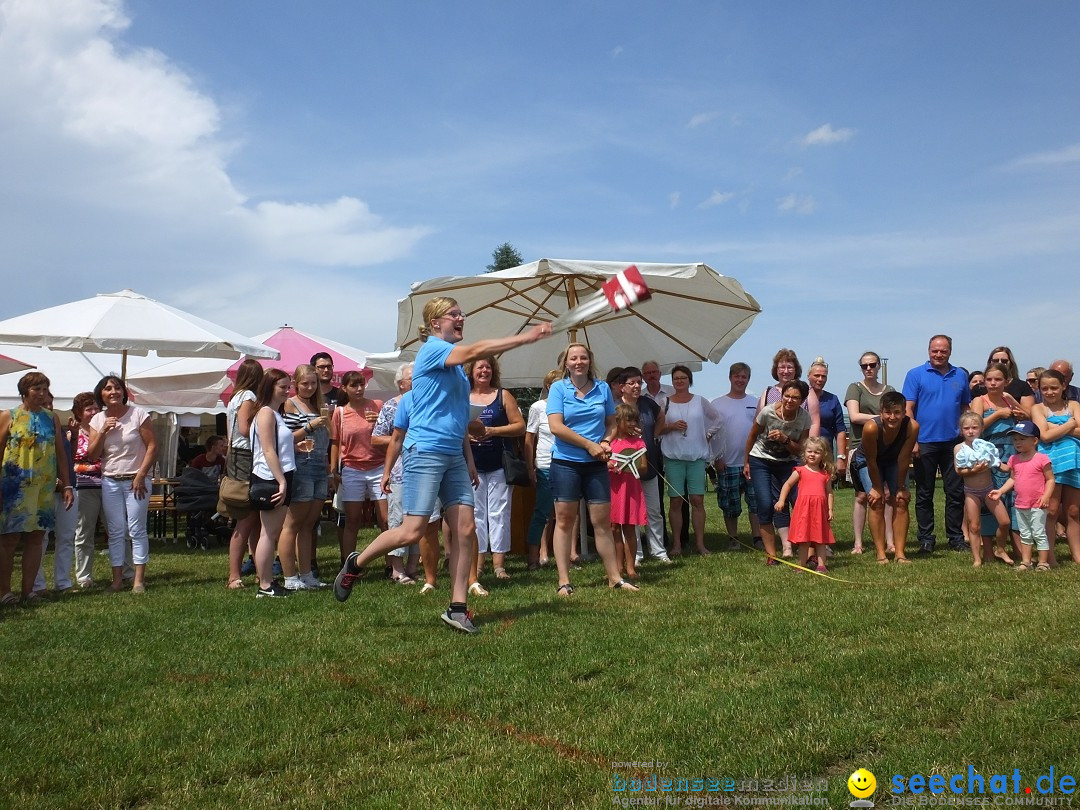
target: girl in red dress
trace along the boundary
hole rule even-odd
[[[637,407],[620,402],[615,411],[616,432],[611,444],[611,457],[608,462],[611,493],[611,524],[616,546],[616,557],[622,569],[624,562],[627,578],[633,580],[638,578],[635,565],[637,546],[637,528],[647,524],[646,504],[639,475],[647,470],[646,446],[642,438]]]
[[[831,476],[835,469],[828,443],[819,437],[811,437],[806,440],[803,455],[804,466],[796,467],[782,488],[774,510],[782,512],[791,489],[798,485],[798,491],[792,514],[789,537],[793,545],[797,547],[800,565],[807,566],[812,545],[818,572],[826,572],[826,546],[834,544],[835,540],[830,524],[833,511],[833,499]]]

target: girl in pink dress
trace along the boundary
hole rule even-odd
[[[774,510],[782,512],[791,489],[798,485],[798,491],[792,514],[789,537],[793,545],[797,547],[799,564],[807,567],[812,545],[818,572],[826,572],[826,546],[834,544],[835,540],[830,524],[833,511],[832,474],[835,469],[828,443],[817,436],[806,439],[803,455],[804,466],[796,467],[782,488]]]
[[[638,408],[621,402],[615,409],[616,432],[611,444],[611,457],[608,462],[611,493],[610,517],[616,548],[616,559],[625,565],[627,578],[633,580],[638,578],[635,566],[637,547],[637,528],[647,524],[646,503],[639,475],[647,470],[646,446],[641,436]]]

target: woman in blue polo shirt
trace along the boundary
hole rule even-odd
[[[441,619],[452,628],[471,634],[478,632],[466,607],[470,565],[476,554],[473,488],[479,481],[465,432],[469,418],[469,383],[462,366],[483,357],[499,354],[551,335],[550,324],[539,324],[507,338],[482,340],[472,344],[461,344],[466,316],[453,298],[435,297],[424,306],[420,338],[423,343],[414,362],[409,427],[402,443],[392,441],[386,456],[382,489],[388,493],[390,473],[399,455],[403,458],[402,524],[379,535],[364,551],[350,554],[334,582],[336,600],[346,601],[364,566],[390,551],[421,541],[437,497],[441,500],[444,515],[451,528],[451,604]]]
[[[560,356],[559,365],[566,370],[564,378],[553,384],[549,393],[547,407],[549,426],[554,439],[550,472],[550,483],[555,505],[554,547],[559,577],[558,595],[569,596],[574,592],[569,577],[573,527],[580,499],[585,498],[593,528],[596,548],[605,566],[609,587],[633,591],[639,589],[622,578],[610,525],[610,487],[607,463],[611,454],[610,439],[614,431],[614,402],[609,386],[596,378],[592,351],[581,343],[571,343]]]

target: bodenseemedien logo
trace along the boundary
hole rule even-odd
[[[864,768],[860,768],[851,774],[847,783],[849,791],[855,799],[849,806],[853,808],[874,808],[874,803],[869,798],[874,792],[877,786],[876,779],[873,773]]]

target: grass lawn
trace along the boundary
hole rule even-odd
[[[615,799],[666,796],[613,790],[623,780],[733,779],[799,776],[828,781],[812,794],[834,809],[848,806],[847,776],[862,766],[877,775],[876,806],[887,805],[892,774],[1022,773],[1021,790],[1050,769],[1080,777],[1080,650],[1076,638],[1080,568],[1067,562],[1050,574],[1017,574],[1001,563],[974,571],[969,556],[942,550],[909,566],[876,566],[873,554],[850,556],[850,489],[837,495],[839,546],[830,571],[852,585],[764,565],[760,553],[725,553],[642,566],[644,588],[639,594],[609,592],[597,562],[576,573],[573,598],[556,598],[554,569],[529,574],[515,558],[510,583],[486,582],[492,596],[471,603],[483,632],[474,638],[453,633],[436,618],[449,598],[445,576],[433,597],[381,580],[365,580],[343,606],[328,591],[257,602],[254,589],[225,591],[225,550],[199,551],[154,542],[146,597],[91,592],[0,612],[0,692],[5,710],[0,732],[0,807],[610,807]],[[710,501],[708,543],[722,548],[719,513]],[[759,785],[735,790],[742,796],[773,797]],[[694,796],[673,790],[665,795],[690,807]],[[337,555],[324,545],[324,563]]]

